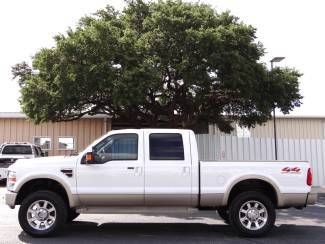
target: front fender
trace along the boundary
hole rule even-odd
[[[71,182],[72,179],[75,180],[74,178],[67,180],[66,180],[62,177],[57,176],[52,174],[44,173],[38,174],[40,173],[36,174],[30,174],[23,177],[19,179],[16,183],[14,188],[13,189],[14,192],[18,193],[25,184],[33,180],[42,179],[49,179],[55,181],[61,185],[64,189],[68,197],[70,207],[74,207],[78,205],[79,201],[79,199],[77,196],[75,188],[75,182]]]

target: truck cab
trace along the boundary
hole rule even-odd
[[[197,173],[193,174],[192,167],[197,169],[198,163],[197,155],[193,157],[191,149],[189,130],[169,130],[167,134],[165,130],[155,130],[129,130],[117,131],[106,137],[93,146],[87,149],[85,155],[82,159],[76,173],[78,180],[78,193],[81,204],[87,205],[124,206],[122,205],[137,206],[150,206],[154,205],[159,206],[196,206],[198,199],[197,195],[198,189],[192,188],[192,184],[197,185],[198,180]],[[87,154],[92,156],[91,160],[86,160]],[[193,195],[192,191],[197,191]],[[196,145],[194,147],[196,151]]]

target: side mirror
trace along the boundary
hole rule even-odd
[[[94,156],[93,152],[87,152],[86,155],[85,160],[86,164],[94,164],[95,163]]]

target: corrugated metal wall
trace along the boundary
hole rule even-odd
[[[235,136],[223,136],[203,134],[196,135],[198,143],[199,156],[200,160],[227,161],[262,161],[275,160],[274,145],[274,140],[270,138],[239,138]],[[299,161],[309,161],[312,166],[314,177],[314,185],[325,187],[325,140],[317,139],[278,139],[278,160]]]
[[[110,120],[106,121],[107,124],[105,126],[105,119],[101,118],[84,118],[74,121],[54,123],[44,123],[37,125],[26,119],[22,118],[0,118],[0,144],[4,142],[29,142],[33,143],[33,138],[36,136],[51,137],[51,150],[47,151],[49,155],[69,155],[74,151],[78,152],[82,150],[93,141],[105,133],[105,130],[110,130]],[[58,144],[58,137],[74,137],[75,150],[67,150],[59,149]]]
[[[277,130],[277,134],[278,138],[288,138],[297,139],[301,138],[316,139],[325,139],[325,135],[324,130],[325,119],[319,118],[277,118],[276,121]],[[251,137],[263,138],[268,137],[273,138],[273,121],[271,120],[262,125],[258,125],[254,128],[250,128]],[[231,134],[227,134],[221,133],[215,125],[209,125],[209,134],[223,135],[223,136],[227,135],[231,135],[236,136],[236,129]]]

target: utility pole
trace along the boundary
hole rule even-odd
[[[275,104],[273,104],[273,123],[274,135],[274,139],[275,155],[275,160],[278,160],[278,156],[277,143],[277,136],[276,123],[275,108]],[[275,57],[270,60],[271,66],[271,73],[273,69],[273,63],[282,61],[285,57]]]

